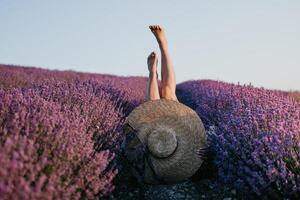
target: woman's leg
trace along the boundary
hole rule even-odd
[[[153,100],[160,99],[157,76],[157,62],[158,64],[157,54],[154,52],[152,52],[148,57],[147,61],[149,72],[149,77],[147,87],[147,93],[146,100]]]
[[[176,84],[174,68],[169,53],[168,46],[164,30],[161,26],[157,25],[152,25],[154,26],[149,26],[150,30],[152,31],[156,38],[158,42],[160,48],[161,54],[161,68],[162,84],[162,88],[161,95],[162,93],[162,98],[171,99],[177,101],[178,101],[175,91],[176,91]]]

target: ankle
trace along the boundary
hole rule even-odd
[[[163,54],[165,55],[169,53],[169,50],[167,45],[159,45],[159,47],[162,55]]]
[[[156,40],[158,41],[158,44],[161,50],[162,49],[167,50],[168,49],[168,45],[167,41]]]
[[[149,71],[149,77],[153,77],[157,79],[158,79],[158,72],[156,71]]]

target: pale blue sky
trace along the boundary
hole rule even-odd
[[[152,0],[146,1],[129,1],[74,0],[66,1],[60,0],[42,1],[0,0],[0,63],[41,67],[51,69],[70,69],[87,72],[106,73],[121,75],[148,75],[146,63],[146,58],[152,50],[159,50],[154,38],[148,28],[148,24],[161,24],[165,27],[175,68],[177,82],[194,79],[211,79],[237,83],[251,83],[255,86],[263,86],[267,88],[300,90],[300,0],[293,0],[217,1],[161,1]]]

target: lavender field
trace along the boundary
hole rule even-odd
[[[59,71],[17,66],[0,65],[0,199],[91,199],[106,198],[115,193],[120,185],[124,185],[118,177],[125,173],[120,157],[122,150],[121,145],[125,137],[122,128],[125,119],[134,108],[145,101],[147,77],[125,77],[101,74],[81,73],[70,71]],[[222,191],[225,187],[235,191],[234,197],[238,199],[293,199],[300,198],[300,93],[292,92],[268,90],[247,85],[240,85],[210,80],[194,80],[178,84],[176,91],[179,101],[195,110],[204,123],[212,151],[211,162],[215,169],[214,174],[209,180],[216,186],[214,190]]]

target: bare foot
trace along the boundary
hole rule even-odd
[[[155,74],[157,74],[157,67],[158,61],[157,54],[153,51],[154,52],[150,52],[152,53],[148,56],[147,61],[149,72],[154,75]]]
[[[149,27],[152,32],[156,38],[160,47],[162,48],[167,47],[167,42],[164,30],[162,26],[158,25],[150,25]]]

